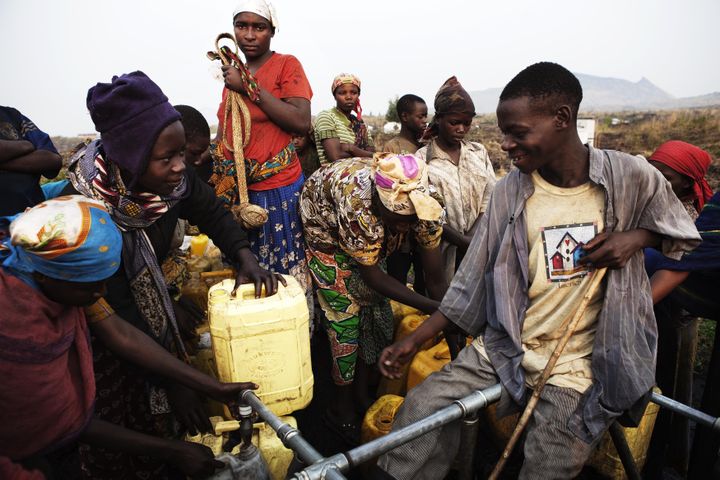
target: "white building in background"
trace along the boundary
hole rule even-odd
[[[396,122],[388,122],[384,124],[383,128],[383,132],[386,134],[395,134],[399,133],[401,127],[400,123]]]
[[[577,123],[577,128],[578,134],[582,142],[591,146],[594,146],[595,141],[596,125],[596,120],[589,118],[578,118]]]

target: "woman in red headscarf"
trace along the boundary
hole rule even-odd
[[[649,162],[662,173],[670,183],[675,194],[685,205],[693,220],[697,218],[703,206],[712,196],[713,192],[705,178],[706,174],[711,163],[711,158],[709,153],[694,145],[678,140],[673,140],[664,143],[648,158]]]

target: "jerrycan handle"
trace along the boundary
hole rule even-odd
[[[436,351],[434,352],[433,357],[436,360],[447,360],[451,358],[449,348],[446,343],[445,345],[444,345]]]
[[[255,285],[252,283],[244,283],[239,286],[234,299],[244,301],[261,300],[268,298],[265,294],[265,288],[263,284],[260,298],[255,298]],[[287,288],[278,281],[278,289],[275,295],[284,300],[288,295]],[[233,284],[234,286],[234,279]]]

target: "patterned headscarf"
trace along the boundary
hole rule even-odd
[[[352,74],[348,73],[341,73],[335,77],[332,83],[331,92],[334,95],[336,89],[340,86],[346,84],[351,84],[357,86],[359,93],[361,90],[361,83],[360,79],[356,76]],[[362,120],[362,106],[361,108],[359,97],[355,105],[354,110],[356,111],[358,120]]]
[[[78,191],[88,197],[101,201],[105,204],[113,219],[120,229],[124,231],[148,227],[186,196],[187,190],[187,177],[183,176],[180,184],[168,196],[163,196],[137,189],[132,189],[124,184],[119,165],[111,159],[106,158],[106,148],[103,140],[96,140],[78,150],[70,160],[67,175],[69,180]]]
[[[711,162],[710,154],[696,146],[682,141],[673,140],[664,143],[649,157],[648,161],[656,161],[664,164],[681,174],[686,176],[693,180],[693,200],[697,211],[700,212],[707,201],[711,198],[713,193],[705,177]]]
[[[253,13],[262,17],[269,21],[272,27],[273,27],[277,33],[279,29],[278,17],[272,4],[266,0],[242,0],[233,11],[233,20],[239,13],[246,12]]]
[[[436,119],[440,116],[453,113],[465,113],[475,117],[475,107],[472,99],[468,93],[461,85],[455,76],[447,79],[437,92],[434,101],[434,106],[435,114],[431,122],[423,135],[423,139],[429,139],[437,135],[437,123]]]
[[[2,219],[6,225],[9,221],[9,236],[3,239],[0,245],[0,257],[3,266],[22,274],[37,272],[55,279],[79,282],[93,282],[103,280],[113,275],[120,266],[122,236],[102,203],[79,195],[61,197],[43,202],[21,214]]]
[[[443,209],[439,202],[429,195],[429,187],[426,163],[422,159],[411,154],[400,155],[386,154],[379,154],[374,157],[374,181],[381,201],[388,210],[401,215],[409,215],[416,214],[419,220],[436,221],[442,217]]]

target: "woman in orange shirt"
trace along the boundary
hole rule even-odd
[[[232,149],[232,120],[225,121],[225,109],[230,91],[239,92],[250,114],[250,141],[244,149],[245,167],[250,202],[268,211],[268,221],[261,227],[249,232],[250,247],[263,267],[278,273],[292,274],[306,290],[309,284],[305,255],[305,249],[297,205],[304,179],[300,163],[292,141],[293,132],[307,132],[310,127],[310,102],[312,91],[301,64],[294,56],[276,53],[270,49],[271,40],[278,29],[277,17],[271,4],[264,0],[248,0],[241,2],[233,14],[235,39],[246,60],[246,66],[259,87],[257,95],[248,95],[239,69],[231,66],[223,66],[225,85],[218,114],[219,121],[218,138],[212,147],[214,162],[214,174],[211,180],[218,196],[229,207],[238,203],[238,192],[235,176],[235,164]]]

